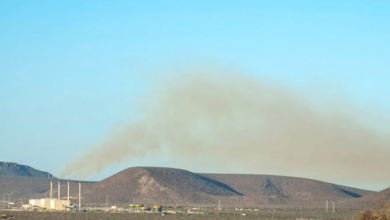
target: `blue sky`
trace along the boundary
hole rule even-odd
[[[137,97],[148,89],[159,73],[155,69],[213,60],[221,65],[234,66],[256,76],[264,76],[302,90],[319,86],[324,91],[342,90],[345,95],[359,105],[377,109],[388,114],[390,107],[388,96],[390,89],[390,1],[202,1],[17,1],[5,0],[0,2],[0,133],[0,161],[11,161],[29,165],[55,174],[72,157],[100,140],[114,124],[137,119]],[[131,161],[110,167],[101,173],[90,177],[92,179],[101,179],[123,168],[140,164]]]

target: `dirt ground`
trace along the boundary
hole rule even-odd
[[[333,214],[320,212],[314,210],[302,212],[296,212],[289,210],[291,211],[281,211],[274,213],[265,212],[253,213],[245,213],[245,216],[240,213],[227,213],[219,212],[221,213],[198,214],[179,214],[163,215],[155,213],[146,214],[136,213],[80,213],[58,212],[38,212],[16,211],[0,211],[0,220],[68,220],[141,220],[185,220],[230,220],[241,219],[239,220],[248,219],[267,219],[271,220],[284,219],[302,220],[317,219],[351,219],[356,213],[356,211],[346,211]]]

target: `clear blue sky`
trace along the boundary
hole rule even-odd
[[[390,92],[390,1],[324,1],[205,1],[34,1],[1,0],[0,8],[0,161],[13,161],[55,173],[78,152],[102,139],[113,124],[134,119],[136,114],[136,97],[147,89],[155,74],[151,70],[158,67],[209,60],[238,67],[288,84],[299,89],[318,84],[329,90],[342,87],[345,93],[358,104],[375,106],[386,112],[390,110],[389,96]],[[90,178],[100,179],[123,168],[140,164],[129,162],[114,166]]]

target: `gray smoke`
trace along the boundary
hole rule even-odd
[[[350,183],[362,182],[367,183],[373,182],[380,183],[390,182],[390,176],[382,171],[390,165],[389,132],[371,125],[382,122],[364,120],[359,110],[350,103],[342,104],[333,103],[309,93],[301,93],[281,84],[275,83],[262,79],[246,77],[236,73],[197,71],[178,75],[168,80],[161,81],[153,90],[145,96],[140,107],[141,117],[138,122],[128,124],[112,131],[96,149],[89,151],[67,164],[61,172],[62,175],[85,177],[92,173],[96,173],[113,164],[133,159],[141,160],[147,157],[163,157],[172,160],[171,164],[177,167],[206,172],[210,170],[221,172],[265,173],[303,176],[331,181]]]

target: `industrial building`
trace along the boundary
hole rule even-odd
[[[35,209],[40,210],[60,211],[64,211],[69,210],[74,208],[70,203],[70,196],[69,192],[70,184],[68,181],[67,186],[67,200],[62,200],[60,199],[61,187],[60,181],[58,181],[58,199],[52,198],[53,190],[53,183],[54,182],[50,181],[50,198],[35,199],[31,199],[30,198],[29,203],[31,210]],[[80,211],[81,207],[81,183],[79,183],[79,204],[78,208]]]
[[[33,199],[29,200],[29,204],[32,209],[37,208],[37,209],[48,210],[55,210],[57,211],[66,210],[67,207],[70,207],[70,201],[66,200],[53,199],[47,198],[43,198],[45,199]]]

